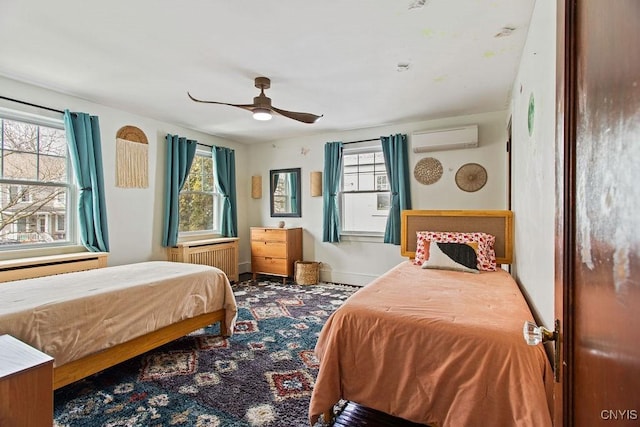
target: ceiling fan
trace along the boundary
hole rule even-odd
[[[254,98],[253,104],[234,104],[221,102],[200,100],[195,98],[188,92],[189,98],[197,102],[215,104],[226,105],[240,108],[253,112],[253,117],[257,120],[270,120],[272,117],[272,113],[276,113],[285,117],[305,123],[312,124],[319,120],[322,116],[315,115],[310,113],[288,111],[277,108],[271,105],[271,99],[264,94],[264,90],[270,88],[270,79],[265,77],[255,77],[255,87],[260,88],[260,95]]]

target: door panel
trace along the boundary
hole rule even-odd
[[[636,47],[640,36],[640,2],[633,0],[579,0],[565,3],[567,20],[565,84],[565,128],[564,191],[564,222],[563,247],[566,271],[563,275],[564,360],[566,364],[564,395],[564,425],[586,426],[611,425],[638,425],[640,421],[640,233],[640,179],[636,179],[640,156],[640,50]]]

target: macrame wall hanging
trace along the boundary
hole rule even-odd
[[[146,136],[142,130],[134,126],[125,126],[118,130],[116,137],[116,186],[122,188],[148,188],[148,141]]]

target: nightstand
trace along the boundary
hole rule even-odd
[[[294,274],[295,262],[302,260],[302,228],[279,228],[251,227],[251,253],[253,280],[255,280],[258,273],[282,276],[284,284],[287,277],[293,277]]]
[[[53,358],[39,351],[9,335],[0,335],[0,426],[25,427],[38,427],[42,426],[51,427],[53,423]]]

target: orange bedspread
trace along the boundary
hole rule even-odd
[[[312,425],[321,413],[328,412],[339,399],[346,399],[408,420],[433,426],[454,427],[484,425],[512,427],[517,426],[545,427],[551,425],[553,376],[549,361],[542,346],[528,346],[521,335],[524,320],[533,320],[532,315],[514,280],[505,270],[476,274],[437,270],[425,270],[407,261],[397,266],[356,293],[329,318],[321,333],[315,350],[321,364],[308,411]]]

